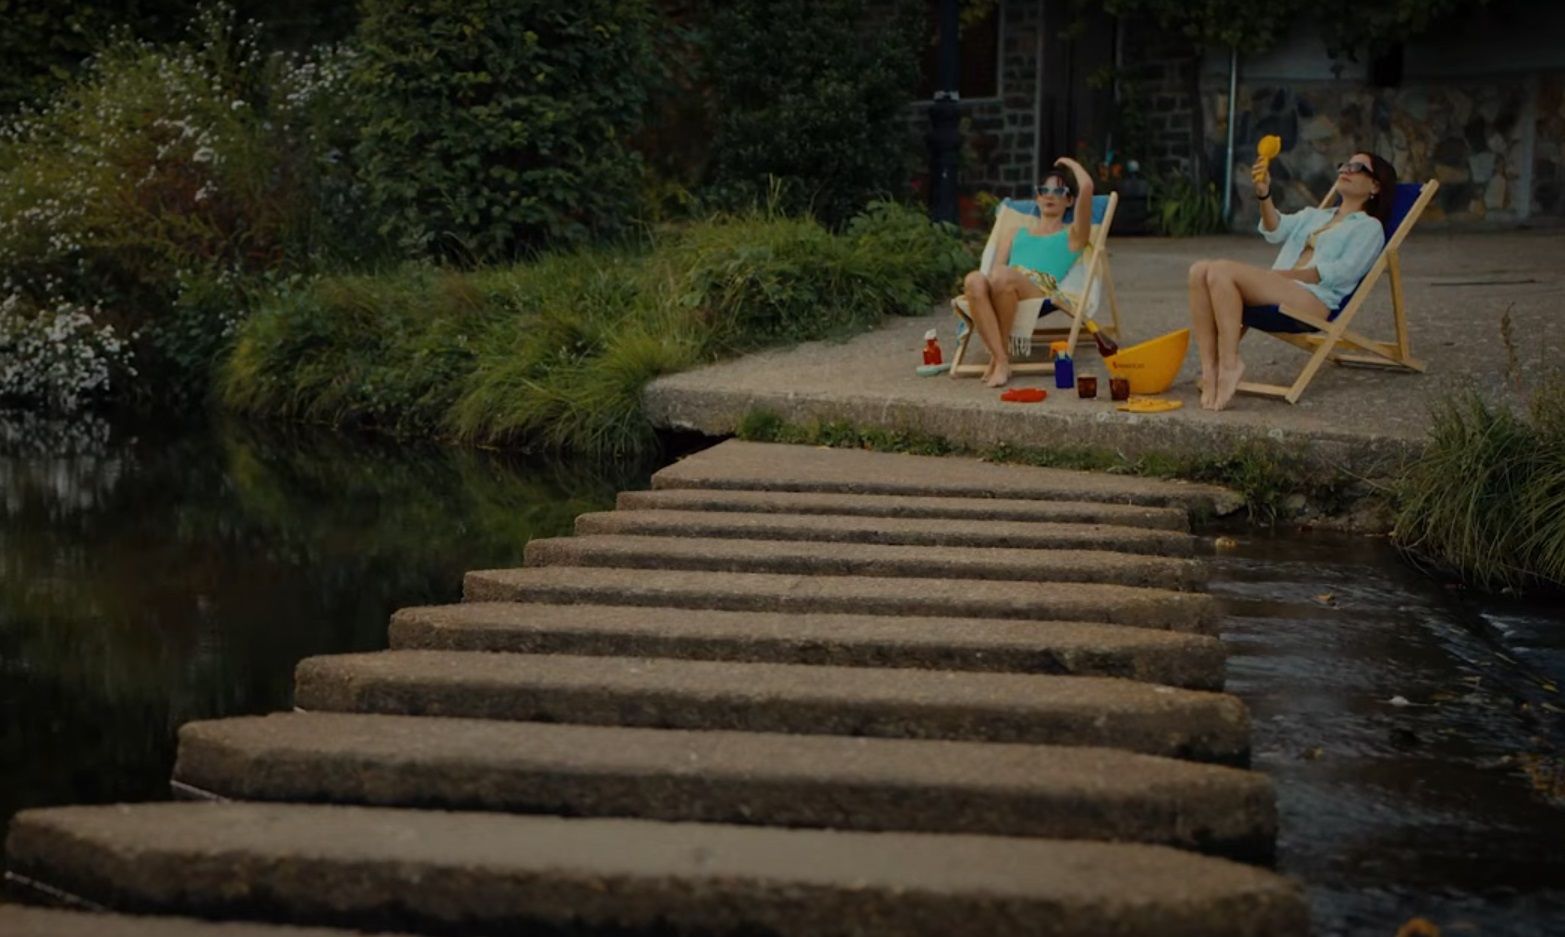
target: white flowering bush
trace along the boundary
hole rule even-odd
[[[0,402],[32,405],[59,412],[72,412],[93,399],[109,393],[115,375],[135,376],[126,344],[122,342],[112,325],[99,323],[101,311],[64,302],[50,308],[27,310],[15,294],[0,301]]]
[[[190,41],[162,47],[122,38],[90,62],[83,77],[45,105],[0,122],[0,303],[9,308],[6,336],[59,336],[65,346],[40,358],[14,359],[21,338],[0,344],[0,372],[9,375],[3,391],[57,405],[112,391],[163,401],[202,392],[210,364],[246,310],[250,280],[312,270],[371,248],[355,234],[357,190],[341,156],[352,148],[353,131],[343,99],[351,54],[334,46],[303,54],[267,53],[255,24],[240,24],[230,9],[215,6],[199,14]],[[113,385],[114,361],[134,357],[161,386]],[[79,386],[86,394],[39,390]]]

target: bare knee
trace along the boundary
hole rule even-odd
[[[1205,281],[1208,287],[1214,287],[1228,283],[1232,281],[1234,264],[1232,261],[1216,260],[1205,263]]]
[[[1210,260],[1203,259],[1195,262],[1189,267],[1188,280],[1189,285],[1193,287],[1200,286],[1205,284],[1208,269],[1211,263]]]
[[[964,279],[964,285],[965,291],[968,296],[987,294],[990,287],[989,279],[980,271],[972,271]]]

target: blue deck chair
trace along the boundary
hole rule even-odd
[[[1391,221],[1392,234],[1371,268],[1340,306],[1323,319],[1282,306],[1253,306],[1244,308],[1244,323],[1312,354],[1292,385],[1241,382],[1238,391],[1284,399],[1295,404],[1324,362],[1328,359],[1337,364],[1388,368],[1422,373],[1426,366],[1411,355],[1400,267],[1400,248],[1438,188],[1438,181],[1431,179],[1424,183],[1401,183],[1397,186]],[[1394,341],[1375,341],[1349,328],[1383,274],[1388,271],[1395,324]],[[1319,206],[1325,209],[1335,202],[1335,186]]]
[[[1092,197],[1093,228],[1087,249],[1060,286],[1076,310],[1091,318],[1102,299],[1107,298],[1112,322],[1101,330],[1118,340],[1122,329],[1109,264],[1107,240],[1118,201],[1118,193]],[[1041,343],[1045,351],[1049,342],[1064,339],[1073,349],[1082,339],[1082,316],[1070,312],[1070,328],[1044,328],[1036,326],[1041,314],[1056,308],[1046,299],[1036,299],[1020,302],[1010,340],[1013,360],[1011,372],[1019,374],[1051,374],[1055,368],[1052,361],[1036,362],[1020,360]],[[999,246],[1039,213],[1035,201],[1007,199],[1000,205],[978,269],[988,275],[993,267]],[[964,363],[975,330],[965,295],[952,300],[952,310],[958,318],[958,340],[950,371],[952,377],[980,377],[986,365]],[[1067,224],[1073,219],[1073,210],[1065,215]]]

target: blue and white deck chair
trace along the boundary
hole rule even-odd
[[[1086,249],[1059,287],[1072,302],[1072,310],[1060,310],[1071,317],[1070,328],[1039,328],[1037,324],[1042,314],[1056,307],[1044,298],[1021,301],[1009,336],[1013,374],[1053,374],[1053,361],[1035,362],[1023,361],[1039,342],[1046,352],[1048,343],[1064,338],[1072,348],[1088,337],[1082,334],[1083,315],[1093,319],[1100,300],[1106,295],[1113,323],[1101,330],[1118,340],[1121,332],[1120,317],[1109,267],[1107,240],[1118,201],[1118,193],[1092,197],[1092,232]],[[1007,242],[1017,230],[1039,215],[1035,201],[1006,199],[1000,205],[978,269],[987,275],[992,271],[999,246]],[[950,371],[951,377],[978,377],[985,371],[985,365],[963,363],[975,332],[966,296],[959,296],[952,300],[953,311],[958,318],[958,339]],[[1071,219],[1073,210],[1066,215],[1067,224]]]
[[[1244,308],[1244,325],[1256,328],[1312,354],[1296,380],[1290,385],[1240,382],[1238,391],[1284,399],[1295,404],[1324,362],[1329,359],[1336,364],[1387,368],[1422,373],[1426,366],[1411,355],[1400,267],[1400,248],[1438,188],[1438,181],[1431,179],[1424,183],[1401,183],[1397,186],[1390,227],[1392,233],[1374,264],[1341,305],[1324,319],[1282,306],[1253,306]],[[1395,325],[1394,341],[1375,341],[1349,328],[1382,275],[1388,271]],[[1336,200],[1335,186],[1319,206],[1330,207]]]

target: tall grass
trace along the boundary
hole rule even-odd
[[[920,211],[881,204],[843,235],[832,235],[813,220],[757,212],[708,220],[653,235],[644,243],[545,256],[527,263],[466,273],[413,268],[378,276],[332,277],[282,296],[246,323],[219,381],[223,403],[239,412],[448,438],[478,445],[633,458],[649,454],[657,439],[642,410],[642,389],[654,378],[718,358],[772,345],[853,334],[888,314],[924,312],[972,261],[949,226],[933,225]]]
[[[1420,560],[1457,574],[1483,588],[1565,587],[1565,375],[1556,374],[1536,387],[1523,411],[1490,403],[1473,394],[1449,401],[1438,410],[1427,449],[1400,480],[1394,538],[1399,545]]]

